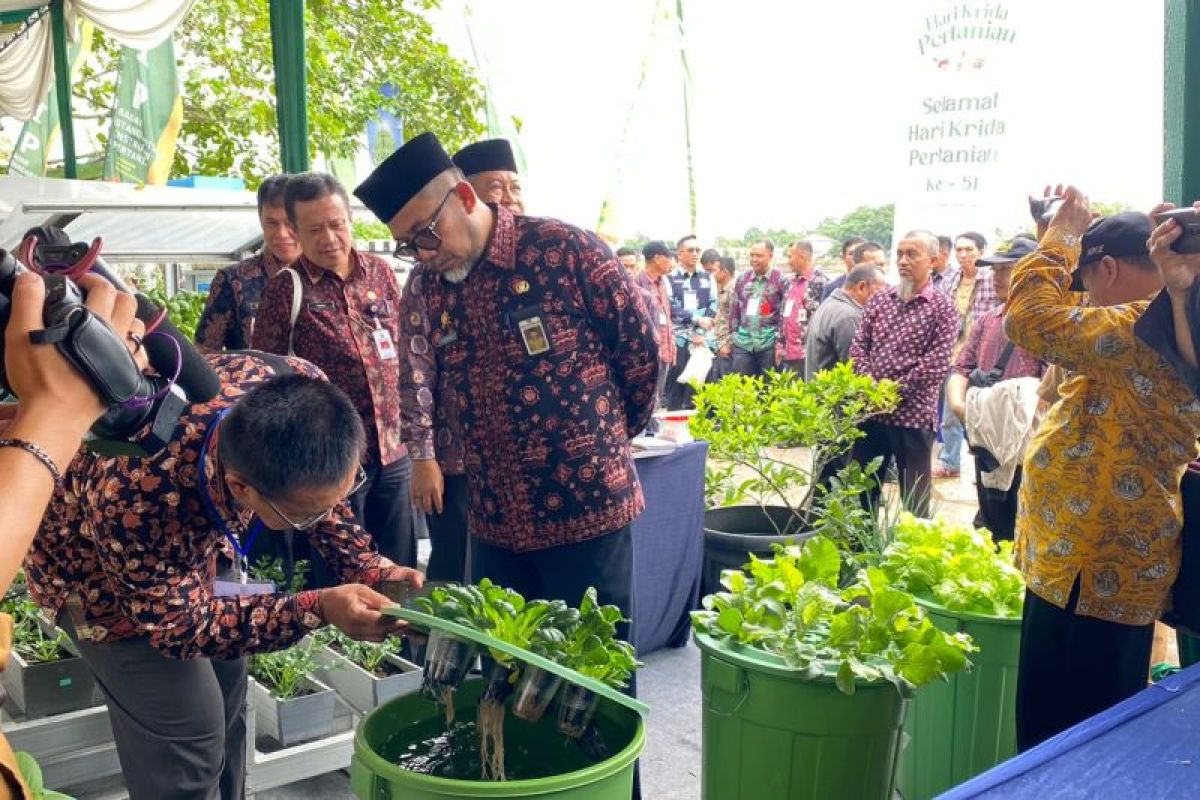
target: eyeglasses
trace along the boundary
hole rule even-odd
[[[457,186],[448,192],[437,208],[430,222],[407,239],[397,239],[393,254],[396,259],[416,260],[418,256],[418,250],[435,251],[439,249],[443,241],[435,229],[450,197],[455,193]]]
[[[287,523],[293,530],[302,532],[308,530],[329,516],[336,506],[332,506],[319,513],[298,522],[293,520],[285,514],[267,497],[259,492],[260,495],[274,513]],[[347,494],[348,498],[358,492],[367,481],[367,476],[364,469],[360,464],[357,470],[355,482]]]

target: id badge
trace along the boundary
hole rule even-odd
[[[683,306],[685,310],[693,311],[698,309],[698,294],[694,291],[684,291]]]
[[[659,312],[658,318],[659,322],[659,325],[665,326],[665,325],[669,324],[669,318],[667,314],[663,312]]]
[[[794,299],[788,299],[785,304],[783,310],[783,318],[790,318],[794,307]]]
[[[751,297],[748,304],[745,312],[745,316],[751,318],[757,318],[760,314],[760,307],[761,305],[760,298],[756,297]]]
[[[371,332],[379,356],[384,360],[397,360],[398,356],[394,342],[388,330],[379,328]]]
[[[538,315],[518,321],[518,327],[527,353],[532,356],[547,353],[550,349],[550,344],[544,324]]]
[[[277,591],[273,582],[248,581],[244,583],[236,580],[216,579],[213,583],[213,594],[218,597],[230,597],[249,596],[273,594]]]

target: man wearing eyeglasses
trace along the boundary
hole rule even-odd
[[[367,445],[363,456],[366,479],[350,500],[359,522],[371,533],[383,554],[400,565],[415,566],[417,557],[410,488],[412,464],[400,434],[399,359],[397,349],[400,288],[388,262],[353,249],[348,194],[335,178],[318,172],[290,177],[284,196],[285,209],[303,252],[293,271],[280,272],[268,285],[260,307],[253,340],[255,349],[282,355],[293,354],[316,365],[351,398],[365,426]],[[315,585],[326,585],[334,576],[318,557],[314,561]],[[295,558],[305,557],[304,542],[299,540]]]
[[[427,411],[436,391],[419,356],[433,353],[441,379],[458,388],[458,408],[464,434],[473,579],[486,577],[533,597],[578,602],[588,585],[597,588],[601,602],[616,604],[632,619],[633,545],[630,524],[645,507],[628,441],[650,422],[658,367],[658,345],[646,306],[631,278],[596,235],[554,219],[515,216],[502,206],[484,204],[453,164],[434,135],[417,136],[394,153],[354,192],[396,236],[400,249],[418,260],[400,309],[402,401]],[[406,428],[405,435],[416,459],[433,459],[436,448],[428,429]]]
[[[678,268],[669,274],[668,279],[671,289],[671,315],[676,352],[673,365],[666,379],[667,407],[672,410],[691,408],[694,391],[691,385],[678,383],[677,379],[689,361],[691,346],[704,344],[707,331],[712,329],[716,313],[716,294],[710,274],[698,268],[702,249],[695,235],[687,235],[677,242]]]
[[[363,480],[364,427],[350,400],[306,362],[261,354],[233,353],[208,357],[222,381],[222,392],[210,402],[189,406],[169,443],[153,457],[105,457],[84,452],[73,461],[55,494],[25,564],[32,598],[69,633],[104,694],[128,790],[133,800],[179,797],[243,797],[245,773],[246,655],[289,647],[321,625],[332,624],[355,638],[377,640],[400,629],[395,620],[379,613],[390,600],[375,590],[391,580],[421,586],[422,576],[381,556],[364,530],[355,523],[346,499]],[[294,594],[252,578],[242,556],[257,538],[277,537],[283,531],[302,533],[345,585]]]

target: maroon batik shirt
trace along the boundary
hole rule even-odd
[[[894,412],[873,417],[875,421],[898,427],[934,430],[937,424],[939,392],[950,370],[950,352],[959,331],[959,319],[952,300],[928,280],[924,289],[904,303],[895,287],[876,293],[867,305],[850,350],[855,372],[878,379],[892,379],[900,384],[900,404]]]
[[[265,249],[261,253],[218,271],[212,281],[203,311],[195,331],[195,341],[200,347],[213,352],[248,349],[252,342],[255,320],[261,298],[267,284],[285,265]]]
[[[426,282],[439,280],[438,275],[412,271],[404,290],[405,306],[411,318],[405,332],[411,331],[410,346],[401,350],[401,358],[407,358],[406,367],[415,385],[419,387],[412,397],[402,399],[401,408],[402,439],[415,457],[427,459],[435,457],[444,475],[462,475],[465,471],[465,442],[459,413],[458,386],[451,382],[450,375],[439,367],[435,349],[427,345],[433,334],[433,326],[426,311],[424,301]],[[424,342],[425,346],[412,347],[411,342]]]
[[[821,271],[814,269],[808,276],[794,273],[788,279],[783,297],[780,315],[780,334],[777,340],[777,355],[781,361],[797,361],[805,358],[805,344],[809,321],[820,304],[828,279]]]
[[[212,590],[219,555],[232,556],[232,548],[208,514],[200,493],[198,466],[202,444],[217,416],[246,393],[278,374],[265,360],[246,354],[221,354],[207,357],[222,379],[221,393],[208,403],[192,405],[180,421],[173,440],[152,458],[104,457],[86,451],[77,456],[54,495],[25,563],[32,598],[54,618],[72,594],[79,595],[90,638],[99,644],[145,635],[157,650],[173,658],[236,658],[248,653],[286,648],[323,623],[316,591],[218,598]],[[394,564],[376,552],[372,538],[354,522],[349,506],[342,502],[329,517],[305,534],[343,582],[377,585]],[[205,471],[209,495],[226,525],[244,544],[251,522],[231,510],[218,474],[215,452],[210,451]],[[292,358],[288,363],[298,373],[321,377],[313,366]]]
[[[469,530],[483,541],[515,551],[529,551],[582,541],[617,530],[634,519],[645,505],[631,458],[629,438],[646,427],[652,413],[658,365],[657,343],[645,304],[630,277],[596,235],[556,220],[514,216],[505,209],[492,207],[496,221],[487,249],[462,283],[449,282],[420,265],[402,302],[402,352],[422,355],[433,350],[440,373],[455,387],[466,446],[465,464],[470,496]],[[401,369],[402,403],[420,405],[419,397],[435,392],[432,373],[421,366],[426,361],[405,359]],[[427,429],[412,446],[418,457],[429,457],[433,452]]]
[[[334,384],[347,393],[361,415],[366,432],[368,462],[388,465],[408,455],[400,434],[399,364],[398,349],[399,329],[397,311],[400,300],[399,284],[389,264],[379,257],[352,251],[353,271],[345,282],[336,273],[319,268],[303,256],[296,266],[303,288],[301,310],[295,324],[293,343],[295,355],[316,364]],[[268,285],[261,303],[253,341],[255,349],[286,355],[294,285],[290,275],[282,271]],[[393,349],[391,358],[381,353],[376,340],[376,330],[386,331]]]

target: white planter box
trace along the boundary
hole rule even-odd
[[[14,650],[11,654],[8,666],[0,676],[0,684],[27,718],[32,719],[88,708],[98,704],[94,679],[85,662],[79,656],[70,656],[52,662],[28,663]]]
[[[254,703],[256,735],[270,737],[283,747],[289,747],[303,742],[328,736],[333,732],[336,695],[332,689],[310,676],[305,683],[313,692],[299,697],[281,700],[273,696],[268,689],[253,679],[249,680]]]
[[[358,711],[364,713],[370,712],[383,703],[397,696],[419,690],[422,679],[421,668],[396,656],[386,656],[386,663],[399,670],[399,673],[382,678],[370,673],[336,650],[326,646],[316,650],[314,654],[320,668],[316,674],[321,681],[330,686],[350,705]]]

